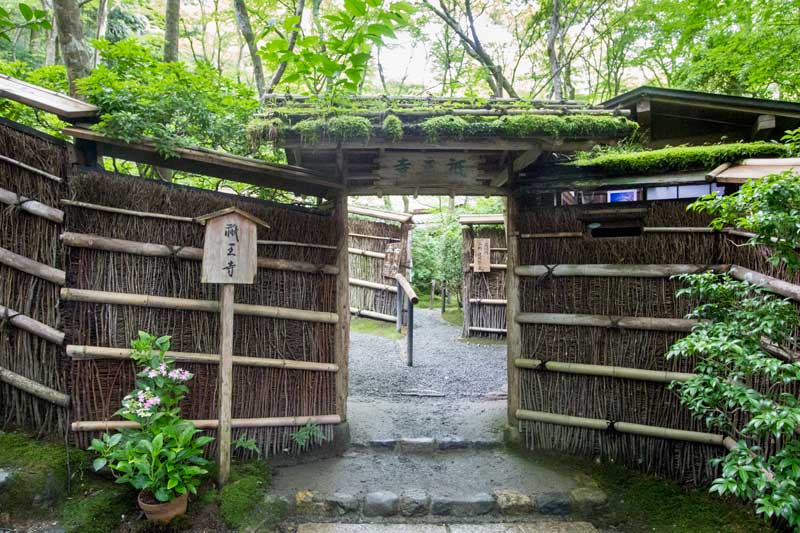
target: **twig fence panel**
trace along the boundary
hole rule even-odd
[[[396,248],[400,252],[397,271],[409,277],[411,264],[410,257],[410,243],[412,224],[385,220],[378,220],[363,218],[367,213],[352,217],[352,209],[349,221],[349,253],[350,299],[351,312],[358,316],[385,321],[395,322],[397,311],[397,290],[394,275],[388,276],[385,267],[387,251]]]
[[[125,352],[140,329],[172,337],[171,344],[181,365],[196,375],[189,383],[190,392],[182,408],[184,417],[196,420],[216,420],[219,352],[218,286],[200,283],[201,267],[196,251],[203,248],[204,228],[193,218],[234,205],[268,222],[270,229],[259,228],[259,267],[253,285],[239,285],[236,291],[237,314],[234,322],[233,419],[251,421],[234,427],[233,439],[242,434],[254,438],[266,456],[300,452],[290,437],[301,417],[318,417],[325,436],[331,438],[337,414],[336,314],[336,223],[332,213],[308,210],[95,171],[86,170],[71,179],[68,202],[64,202],[67,285],[62,301],[70,360],[75,428],[88,428],[80,423],[110,421],[122,398],[134,385],[134,369]],[[96,431],[79,431],[72,434],[80,445],[86,445]],[[304,264],[310,268],[286,268]]]
[[[507,244],[504,225],[479,225],[465,224],[463,230],[462,269],[464,278],[462,292],[464,312],[463,337],[483,337],[500,339],[505,337],[506,323],[506,290],[505,286],[506,272],[505,268],[497,268],[496,265],[505,265],[507,260]],[[490,240],[490,263],[496,266],[488,272],[475,272],[473,247],[475,238]]]
[[[64,214],[59,208],[59,200],[63,195],[68,164],[67,145],[62,141],[0,118],[0,428],[19,427],[33,431],[40,435],[63,435],[69,424],[69,383],[62,344],[63,338],[61,317],[59,311],[59,290],[64,283],[64,272],[62,249],[58,239]]]

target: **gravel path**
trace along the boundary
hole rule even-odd
[[[396,341],[368,334],[350,333],[350,396],[356,399],[367,398],[403,398],[401,392],[416,389],[432,390],[445,394],[446,399],[480,399],[488,393],[506,390],[506,348],[504,344],[482,345],[469,343],[460,339],[461,329],[442,320],[438,311],[418,308],[415,312],[414,345],[414,367],[406,367],[405,362],[405,340]]]

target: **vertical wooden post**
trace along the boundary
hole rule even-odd
[[[348,389],[349,331],[350,315],[349,292],[348,215],[348,198],[346,194],[340,192],[335,201],[335,219],[337,242],[337,265],[339,272],[337,277],[336,298],[336,311],[338,315],[338,322],[336,326],[334,353],[334,361],[340,368],[336,374],[336,412],[341,418],[342,422],[346,422]]]
[[[403,313],[403,309],[404,293],[399,281],[397,281],[396,284],[397,289],[396,298],[396,330],[398,333],[402,331]]]
[[[220,351],[221,357],[218,369],[219,381],[219,394],[218,411],[219,423],[217,433],[219,456],[219,484],[223,485],[227,482],[230,472],[231,446],[232,390],[232,372],[234,313],[234,304],[235,284],[223,284],[221,288],[220,307]]]
[[[412,367],[413,365],[413,341],[414,315],[413,317],[414,309],[414,304],[411,298],[407,298],[408,319],[407,330],[407,366]],[[398,285],[399,293],[401,289]]]
[[[446,281],[442,281],[441,293],[441,301],[442,299],[441,308],[441,313],[443,314],[446,310],[447,288],[447,286]]]
[[[507,243],[506,294],[507,304],[506,311],[507,345],[508,403],[508,420],[510,426],[517,427],[516,412],[520,405],[520,394],[519,371],[514,364],[514,360],[521,357],[522,345],[521,327],[516,321],[519,310],[519,278],[515,273],[515,267],[519,265],[519,233],[517,225],[519,215],[518,202],[514,197],[509,195],[505,201],[505,228]]]

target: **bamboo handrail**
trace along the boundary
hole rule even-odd
[[[486,333],[507,334],[507,329],[501,328],[491,328],[485,327],[469,326],[469,331],[483,332]]]
[[[381,259],[386,259],[386,253],[377,252],[356,248],[352,248],[348,248],[348,253],[355,255],[359,255]]]
[[[624,422],[613,422],[609,420],[563,415],[530,410],[518,409],[516,415],[518,419],[599,430],[607,430],[612,429],[618,432],[644,436],[714,445],[723,446],[724,435],[668,428]]]
[[[18,389],[61,407],[67,407],[70,402],[70,396],[46,386],[1,366],[0,367],[0,382],[4,382]]]
[[[360,309],[354,307],[350,307],[350,313],[357,316],[361,316],[389,322],[396,322],[397,317],[392,315],[384,314],[368,310]]]
[[[63,344],[65,334],[45,324],[5,306],[0,305],[0,321],[8,320],[9,323],[16,327],[41,338],[57,345]]]
[[[63,179],[53,174],[19,161],[3,155],[0,155],[0,160],[6,162],[24,169],[31,172],[60,183]]]
[[[219,312],[220,305],[219,301],[190,299],[101,291],[66,288],[62,288],[60,295],[62,300],[90,303],[139,306],[143,307],[211,312]],[[338,316],[334,313],[270,306],[235,303],[234,308],[234,314],[282,319],[334,324],[338,322]]]
[[[579,238],[584,236],[584,233],[580,232],[555,232],[551,233],[524,233],[517,235],[521,239],[526,239],[549,238]]]
[[[302,247],[335,250],[338,248],[334,245],[329,245],[309,243],[304,243],[289,241],[263,240],[258,240],[257,245],[274,246]]]
[[[507,268],[507,264],[491,263],[490,265],[490,269],[493,270],[506,270]],[[476,268],[475,267],[475,263],[470,263],[469,266],[472,269]]]
[[[729,269],[729,265],[696,265],[674,264],[558,264],[554,265],[523,265],[515,267],[515,273],[519,276],[531,277],[547,275],[558,276],[631,277],[669,277],[675,275],[701,273],[709,270],[722,271]]]
[[[513,362],[517,368],[538,369],[544,367],[545,370],[558,372],[593,376],[608,377],[667,383],[675,381],[684,382],[696,376],[696,374],[688,373],[642,369],[626,367],[601,365],[572,363],[552,361],[544,361],[537,359],[517,359]]]
[[[396,282],[397,281],[399,286],[403,291],[406,297],[415,305],[419,302],[419,298],[413,288],[409,282],[402,274],[399,273],[395,275]]]
[[[341,424],[341,417],[337,415],[314,415],[312,416],[280,417],[260,418],[235,418],[231,420],[231,427],[238,428],[280,427],[295,426],[303,426],[310,422],[318,424]],[[76,421],[71,424],[71,430],[75,432],[84,431],[106,431],[124,429],[137,429],[141,426],[137,422],[117,420],[119,421]],[[202,419],[198,420],[189,420],[198,429],[216,429],[219,423],[219,419]]]
[[[9,205],[16,206],[23,211],[28,213],[51,221],[59,224],[63,223],[64,216],[64,212],[32,199],[8,190],[0,188],[0,202]]]
[[[470,298],[469,301],[470,303],[488,305],[507,305],[507,299],[490,299],[474,298]]]
[[[644,233],[714,233],[715,229],[711,227],[703,226],[699,227],[642,227]]]
[[[390,237],[377,236],[364,234],[354,233],[348,233],[348,236],[353,237],[361,238],[365,238],[379,240],[393,241],[398,242],[402,240],[398,238]]]
[[[197,222],[194,218],[151,212],[138,211],[101,205],[90,203],[71,200],[67,199],[62,199],[60,203],[67,206],[76,207],[131,216],[142,218],[155,218],[183,222]]]
[[[337,372],[340,368],[335,364],[295,360],[239,356],[233,356],[233,364],[241,366],[280,368],[295,370],[306,370],[330,372]],[[80,345],[66,345],[66,353],[74,360],[108,359],[125,360],[131,359],[131,349]],[[214,364],[218,364],[220,360],[219,354],[171,351],[167,351],[165,355],[170,358],[180,362],[190,362]]]
[[[61,235],[62,240],[67,246],[154,257],[176,257],[188,260],[202,261],[204,251],[200,248],[148,243],[70,232],[66,232]],[[334,275],[338,274],[338,268],[333,265],[317,265],[312,263],[261,257],[257,257],[257,264],[259,268]]]
[[[800,302],[800,286],[795,284],[736,265],[732,265],[727,272],[735,279],[755,285],[769,291]]]
[[[0,263],[10,267],[53,283],[63,286],[66,281],[66,276],[64,271],[51,267],[10,251],[4,248],[0,247]]]
[[[380,283],[364,280],[353,278],[349,278],[349,284],[352,285],[380,290],[384,290],[396,293],[397,291],[397,287]]]
[[[516,318],[517,323],[524,324],[536,324],[598,327],[663,331],[689,332],[698,321],[690,319],[640,317],[630,317],[599,315],[579,314],[542,313],[520,313]]]

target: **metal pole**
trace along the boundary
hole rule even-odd
[[[407,306],[408,312],[407,340],[407,365],[412,368],[413,365],[413,317],[414,305],[411,299],[409,297]]]
[[[396,331],[401,333],[403,318],[403,305],[404,293],[399,280],[396,283],[397,290],[396,297]]]
[[[441,311],[443,314],[446,310],[447,288],[447,286],[443,281],[442,285],[441,296],[442,301],[441,306]]]

